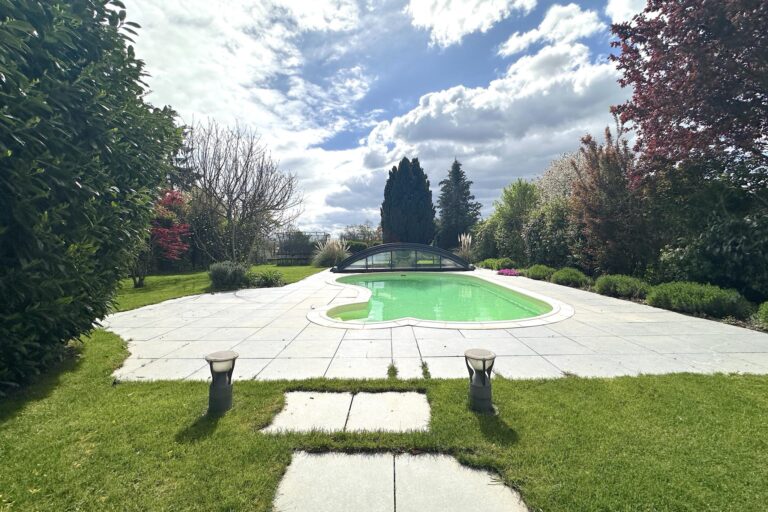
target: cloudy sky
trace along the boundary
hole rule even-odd
[[[186,123],[213,118],[225,123],[249,125],[259,132],[284,169],[298,174],[306,201],[298,223],[301,228],[331,230],[368,220],[377,224],[387,170],[403,156],[418,157],[430,178],[434,196],[454,157],[463,163],[486,215],[503,187],[517,177],[535,178],[557,154],[577,149],[579,138],[587,132],[598,133],[610,122],[609,105],[622,102],[629,93],[616,85],[617,72],[608,60],[611,22],[624,21],[643,8],[644,0],[603,0],[599,2],[559,3],[528,0],[128,0],[128,18],[141,24],[136,53],[146,62],[151,103],[172,105]]]

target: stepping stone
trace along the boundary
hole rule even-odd
[[[345,431],[386,431],[390,432],[427,431],[429,427],[430,415],[430,407],[424,394],[416,392],[386,392],[382,393],[359,393],[354,395]]]
[[[527,508],[519,495],[510,488],[498,481],[498,477],[486,471],[477,470],[461,465],[455,458],[445,455],[416,455],[397,455],[395,464],[396,512],[422,512],[430,510],[445,512],[461,512],[478,509],[484,512],[528,512]]]
[[[261,431],[267,433],[273,433],[285,431],[308,432],[314,430],[331,431],[340,431],[344,429],[352,397],[351,393],[292,392],[285,394],[285,407],[274,419],[271,425]]]
[[[291,432],[309,432],[315,430],[332,432],[339,431],[379,431],[394,432],[427,431],[429,427],[430,409],[425,394],[413,392],[360,393],[354,396],[349,393],[289,392],[286,396],[285,407],[274,419],[271,425],[261,431],[265,433]]]
[[[456,512],[478,509],[489,512],[528,512],[527,508],[518,493],[499,482],[493,474],[463,466],[450,456],[438,455],[345,454],[341,453],[310,454],[305,452],[296,452],[277,491],[273,506],[276,512],[392,512],[423,512],[427,511]]]
[[[394,503],[393,455],[389,454],[347,454],[337,453],[309,454],[305,452],[295,453],[283,479],[279,484],[274,503],[274,512],[394,512]]]

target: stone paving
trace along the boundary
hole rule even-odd
[[[203,358],[209,352],[232,349],[239,353],[234,379],[385,378],[391,363],[397,368],[399,379],[421,378],[423,361],[433,378],[466,378],[463,354],[467,348],[486,348],[498,354],[495,370],[501,376],[515,379],[554,378],[569,374],[592,377],[689,372],[699,373],[730,372],[768,374],[768,334],[684,315],[527,278],[498,276],[492,271],[477,270],[471,274],[499,283],[505,283],[559,300],[573,307],[574,316],[547,325],[506,329],[441,329],[406,326],[382,329],[342,329],[317,325],[306,319],[309,311],[357,296],[356,290],[327,282],[335,276],[326,271],[282,288],[258,289],[186,297],[109,316],[104,322],[105,327],[126,339],[131,355],[114,375],[118,380],[209,379],[209,371]]]
[[[486,512],[522,512],[528,510],[519,495],[488,472],[471,469],[461,465],[454,458],[444,455],[374,454],[354,454],[332,453],[314,454],[296,452],[275,496],[274,507],[275,512],[395,512],[423,512],[427,511],[456,512],[479,510]]]
[[[338,431],[355,432],[366,431],[397,432],[424,431],[428,430],[430,417],[430,407],[424,394],[415,392],[398,392],[360,393],[353,395],[349,393],[297,392],[287,392],[285,408],[275,417],[272,424],[260,431],[266,433],[323,431],[330,432]]]

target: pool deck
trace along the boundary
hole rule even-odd
[[[389,364],[397,366],[399,378],[421,378],[424,361],[432,378],[464,378],[467,374],[462,355],[467,348],[487,348],[497,353],[496,373],[512,379],[556,378],[571,374],[586,377],[600,377],[687,372],[696,373],[745,373],[768,374],[768,334],[676,313],[528,278],[499,276],[490,271],[479,269],[470,274],[556,300],[572,308],[572,315],[536,326],[480,329],[441,328],[405,325],[377,329],[343,328],[320,325],[307,319],[311,312],[354,300],[359,291],[327,282],[333,277],[327,270],[282,288],[258,289],[185,297],[109,316],[102,322],[106,328],[127,340],[130,355],[114,376],[120,380],[205,380],[210,378],[204,355],[217,350],[234,350],[240,354],[235,369],[235,378],[260,380],[324,378],[386,378]]]

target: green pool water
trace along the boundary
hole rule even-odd
[[[408,317],[426,320],[445,321],[490,321],[513,320],[534,317],[551,311],[551,306],[544,302],[478,278],[466,275],[441,273],[396,273],[362,274],[343,277],[336,282],[367,287],[373,294],[368,303],[334,308],[328,311],[328,316],[339,320],[372,322],[393,320]]]

